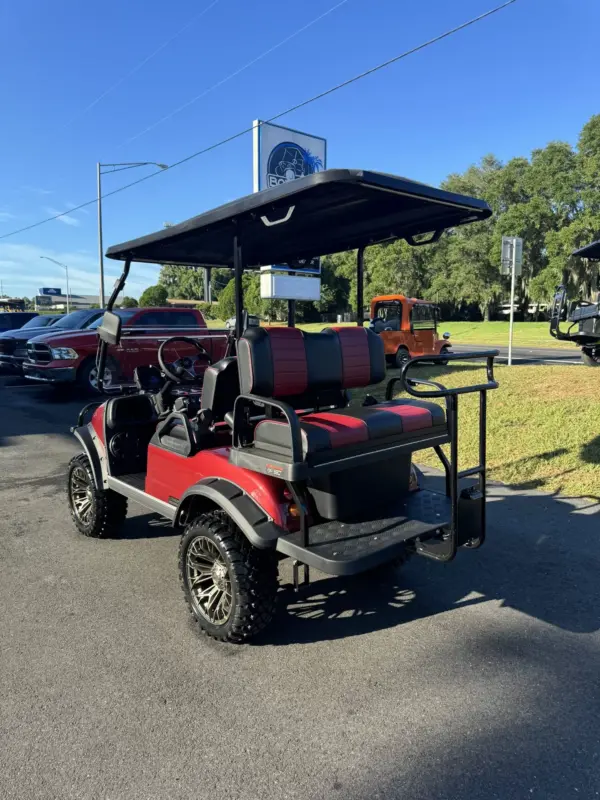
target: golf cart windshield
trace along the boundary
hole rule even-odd
[[[367,171],[334,169],[313,174],[240,199],[158,232],[109,248],[106,256],[117,260],[221,267],[233,265],[235,247],[243,248],[243,269],[257,268],[262,265],[283,264],[298,265],[314,257],[404,238],[411,244],[421,244],[413,238],[423,234],[435,234],[431,240],[438,238],[445,229],[487,218],[492,213],[484,201],[448,192],[392,175]]]

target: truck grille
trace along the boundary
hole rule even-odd
[[[15,350],[15,346],[16,342],[12,339],[0,339],[0,355],[12,355]]]
[[[27,352],[29,360],[34,363],[49,363],[51,360],[51,354],[50,349],[47,345],[43,344],[29,343],[27,346]]]

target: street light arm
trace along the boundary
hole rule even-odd
[[[47,256],[40,256],[40,258],[48,260],[65,269],[66,274],[67,290],[67,296],[66,294],[67,302],[67,313],[70,313],[70,301],[69,278],[69,270],[67,265],[52,258]]]
[[[165,170],[169,168],[168,165],[156,162],[123,162],[125,163],[105,164],[99,164],[101,174],[113,173],[139,167],[148,165],[157,166],[160,170]]]

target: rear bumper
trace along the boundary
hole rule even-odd
[[[39,381],[47,383],[73,383],[76,379],[76,372],[75,367],[50,367],[43,365],[36,365],[25,361],[22,366],[24,376],[30,380]]]

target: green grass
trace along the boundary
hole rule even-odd
[[[477,344],[495,346],[508,346],[509,322],[444,322],[439,325],[439,332],[447,331],[451,332],[451,342],[458,344]],[[576,358],[578,353],[577,348],[571,343],[558,341],[552,338],[549,333],[549,326],[547,322],[516,322],[514,326],[513,339],[513,347],[537,347],[560,348],[572,350]],[[328,323],[313,323],[299,324],[298,327],[309,332],[318,332],[328,326]],[[207,320],[209,328],[223,328],[225,323],[221,320]],[[341,323],[341,325],[354,325],[354,323]]]
[[[571,366],[518,366],[508,367],[499,365],[494,369],[500,387],[488,393],[488,434],[487,438],[489,479],[501,481],[514,488],[529,489],[533,488],[574,497],[600,498],[600,371]],[[459,463],[461,469],[476,465],[478,456],[478,394],[459,396]],[[437,380],[448,387],[485,382],[485,371],[478,365],[456,362],[452,367],[423,367],[413,370],[413,375]],[[415,462],[440,467],[438,458],[431,450],[415,453]],[[352,402],[362,402],[363,392],[356,391]],[[396,375],[398,371],[389,371],[388,378]]]
[[[475,344],[499,346],[508,346],[509,332],[509,323],[502,321],[496,322],[444,322],[439,325],[439,331],[449,331],[451,335],[451,342],[458,344]],[[513,333],[513,347],[540,347],[572,349],[576,353],[577,351],[573,344],[556,340],[549,335],[549,322],[515,322]]]
[[[451,342],[458,344],[477,344],[495,346],[508,346],[509,328],[509,322],[443,322],[439,324],[438,329],[440,333],[448,330],[451,334]],[[513,347],[542,347],[571,349],[577,356],[577,349],[572,343],[557,341],[549,335],[549,322],[515,322],[513,333]],[[326,323],[310,323],[297,326],[307,331],[319,331],[326,327]],[[355,323],[340,323],[344,325],[352,325]]]

